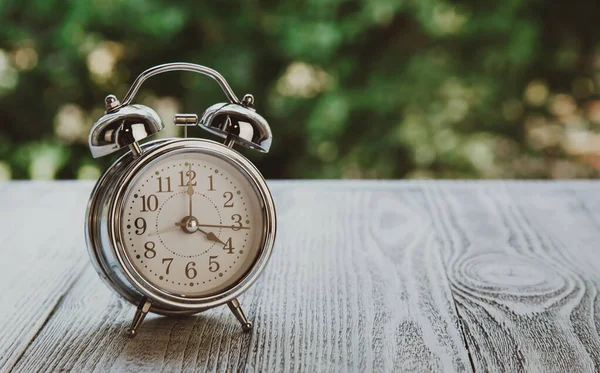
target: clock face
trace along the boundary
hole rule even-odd
[[[241,171],[225,159],[197,150],[187,150],[161,156],[151,162],[137,174],[126,191],[120,221],[120,233],[125,253],[138,274],[155,287],[172,294],[187,297],[203,297],[219,293],[238,283],[253,265],[264,242],[265,220],[264,206],[253,182]]]

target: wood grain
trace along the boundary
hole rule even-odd
[[[600,354],[598,331],[598,282],[597,269],[600,265],[600,256],[595,244],[600,238],[598,226],[594,226],[571,192],[560,185],[538,184],[495,184],[493,188],[466,186],[459,187],[429,188],[428,195],[431,208],[439,218],[436,222],[436,228],[444,237],[446,263],[454,297],[462,320],[470,353],[477,371],[498,371],[591,372],[599,370]]]
[[[60,303],[51,317],[15,366],[15,371],[261,371],[472,371],[443,264],[440,242],[432,232],[432,217],[427,213],[425,196],[420,188],[393,186],[371,190],[359,184],[350,187],[336,183],[282,183],[272,183],[280,227],[273,257],[260,281],[239,299],[256,327],[250,335],[242,333],[236,321],[224,306],[195,317],[179,318],[152,317],[143,324],[139,336],[131,341],[123,337],[123,330],[133,314],[133,307],[119,300],[101,284],[89,266],[81,278]]]
[[[87,263],[86,254],[82,242],[83,216],[92,183],[30,183],[16,182],[0,185],[0,245],[2,252],[0,283],[0,292],[2,299],[0,306],[0,371],[9,371],[26,349],[31,341],[52,315],[57,305]]]
[[[246,335],[225,306],[190,318],[148,317],[135,340],[126,339],[122,333],[134,314],[134,307],[116,297],[98,278],[88,262],[83,235],[83,214],[92,183],[10,183],[0,186],[0,241],[2,248],[0,279],[0,371],[110,371],[114,372],[243,371],[255,372],[380,371],[467,372],[471,371],[600,372],[600,303],[598,299],[600,256],[600,203],[598,182],[286,182],[271,182],[278,211],[279,232],[271,261],[259,282],[239,299],[256,328]]]

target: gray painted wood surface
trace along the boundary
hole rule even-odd
[[[88,262],[83,233],[84,212],[92,182],[17,182],[0,185],[0,294],[0,371],[252,371],[318,372],[343,371],[398,371],[451,372],[490,371],[591,372],[600,370],[600,302],[597,297],[600,284],[600,182],[291,182],[270,182],[278,211],[279,231],[272,259],[259,282],[239,299],[256,328],[246,335],[225,306],[186,318],[148,317],[134,340],[123,335],[135,308],[117,297],[102,284]]]

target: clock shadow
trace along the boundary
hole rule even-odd
[[[139,328],[137,336],[131,339],[124,336],[124,332],[128,324],[122,326],[123,344],[119,359],[127,366],[135,366],[136,370],[145,367],[164,371],[213,369],[231,371],[237,371],[245,366],[245,359],[250,348],[253,332],[244,333],[234,316],[227,311],[216,311],[210,310],[205,313],[189,316],[169,316],[149,315]]]

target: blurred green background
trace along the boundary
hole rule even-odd
[[[417,0],[221,1],[30,1],[0,0],[0,179],[43,179],[96,178],[115,157],[92,159],[86,145],[89,128],[103,112],[103,98],[111,92],[121,99],[136,76],[148,67],[165,62],[182,61],[198,63],[220,70],[240,98],[245,93],[254,93],[257,109],[271,124],[275,139],[269,155],[245,152],[269,178],[564,178],[597,177],[600,164],[600,28],[597,21],[600,3],[591,1],[472,1]],[[169,73],[150,79],[134,101],[154,107],[168,126],[162,136],[180,135],[170,120],[175,112],[203,112],[208,105],[226,100],[215,81],[193,73]],[[199,129],[192,130],[193,136],[207,136]]]

